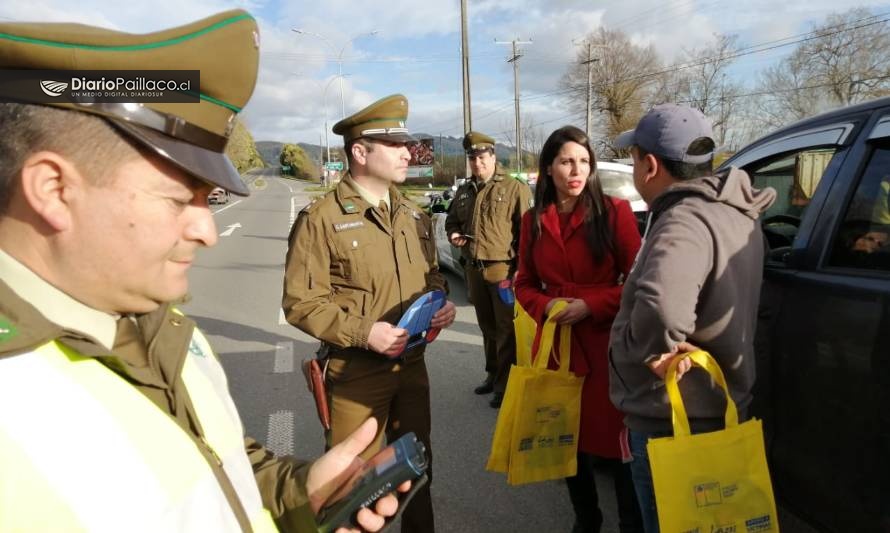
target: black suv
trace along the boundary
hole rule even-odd
[[[772,186],[778,192],[777,201],[761,218],[769,246],[756,342],[758,378],[752,414],[764,419],[772,476],[779,500],[820,530],[842,533],[890,532],[890,242],[890,97],[826,113],[783,128],[747,146],[722,165],[746,169],[756,187]]]

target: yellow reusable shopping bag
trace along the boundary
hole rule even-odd
[[[531,351],[533,344],[537,326],[536,322],[524,309],[516,299],[514,306],[514,326],[516,350],[516,361],[518,366],[531,366]]]
[[[536,322],[519,305],[517,300],[518,314],[514,321],[517,327],[516,331],[517,349],[517,365],[512,365],[502,404],[498,415],[490,453],[486,469],[493,472],[508,473],[510,453],[512,448],[511,442],[518,400],[522,393],[522,383],[528,376],[516,369],[532,367],[530,353],[534,338],[536,327]],[[542,330],[541,345],[547,344],[548,356],[552,346],[556,323],[548,319]],[[520,356],[518,347],[521,341],[519,325],[523,328],[521,335],[523,339],[529,335],[529,325],[521,315],[525,315],[531,323],[531,338],[526,348],[528,355]],[[567,304],[559,300],[551,309],[550,316],[556,316]]]
[[[724,430],[692,435],[676,378],[676,370],[681,358],[675,358],[668,370],[665,382],[672,409],[674,436],[650,440],[647,446],[651,467],[661,533],[710,532],[778,532],[779,528],[769,472],[767,467],[761,421],[754,418],[739,425],[737,409],[729,394],[723,373],[716,362],[706,351],[695,351],[687,355],[694,363],[707,371],[726,393],[727,405]]]
[[[577,469],[576,458],[580,419],[581,392],[583,380],[569,371],[571,327],[560,327],[560,368],[556,370],[546,369],[558,324],[548,318],[543,327],[537,356],[531,367],[512,366],[505,397],[499,416],[488,466],[489,470],[506,471],[508,484],[515,485],[574,476]],[[560,302],[551,309],[550,317],[558,314],[567,304]]]

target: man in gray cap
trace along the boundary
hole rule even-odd
[[[222,366],[199,328],[172,305],[187,295],[187,273],[200,249],[215,244],[218,234],[206,199],[215,185],[244,196],[250,192],[224,153],[236,114],[251,96],[256,79],[259,41],[256,22],[246,11],[232,10],[177,28],[141,36],[76,24],[0,23],[0,69],[11,71],[56,71],[76,65],[83,70],[201,69],[200,101],[193,103],[43,100],[38,82],[29,87],[37,97],[26,98],[3,85],[0,102],[0,404],[0,529],[12,531],[205,531],[226,532],[317,531],[316,513],[357,466],[356,457],[375,439],[376,423],[370,420],[314,464],[274,455],[245,436]],[[388,497],[374,508],[379,514],[363,509],[357,518],[363,528],[377,530],[396,509],[396,499]]]
[[[618,136],[615,147],[630,149],[634,162],[633,173],[635,186],[650,208],[650,218],[643,245],[622,292],[621,307],[612,327],[610,347],[610,396],[617,408],[626,414],[625,422],[630,432],[631,467],[647,533],[659,531],[646,444],[649,438],[672,435],[671,409],[663,389],[663,379],[671,360],[698,347],[711,353],[725,373],[730,392],[742,417],[751,400],[751,390],[755,377],[753,339],[762,275],[764,242],[757,218],[775,201],[774,189],[754,190],[746,172],[734,168],[714,174],[711,167],[715,146],[710,122],[701,112],[686,106],[664,104],[652,108],[633,129]],[[707,372],[690,371],[680,384],[694,433],[722,429],[725,406],[723,389],[713,386]],[[681,363],[680,372],[689,370],[688,360]]]

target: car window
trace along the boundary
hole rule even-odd
[[[804,213],[811,201],[824,173],[836,151],[834,147],[828,148],[809,148],[780,155],[764,161],[759,161],[745,168],[750,175],[754,187],[759,189],[770,187],[776,190],[777,195],[775,203],[760,217],[771,250],[790,247],[795,239]]]
[[[829,263],[834,266],[890,272],[890,142],[885,140],[881,144],[875,145],[867,166],[861,177],[856,190],[850,201],[832,245],[832,252]]]
[[[604,193],[610,196],[625,199],[632,202],[642,200],[633,183],[633,175],[630,173],[611,170],[597,169],[597,175],[601,183],[601,185]]]

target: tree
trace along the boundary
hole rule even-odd
[[[262,168],[264,165],[262,158],[257,150],[255,143],[251,134],[241,121],[236,119],[235,126],[225,150],[226,155],[228,156],[237,170],[242,173],[254,168]]]
[[[291,174],[299,179],[309,179],[314,180],[320,175],[320,171],[311,159],[301,147],[295,144],[285,144],[282,149],[279,159],[282,166],[288,166],[292,169]]]
[[[623,131],[633,128],[644,113],[658,85],[661,63],[652,45],[645,47],[634,44],[623,31],[600,28],[586,37],[586,42],[590,44],[594,60],[591,82],[592,88],[591,106],[595,117],[595,130],[606,139],[603,145],[614,157],[625,155],[612,147],[611,140]],[[588,51],[586,45],[578,52],[578,63],[570,67],[563,77],[561,83],[562,87],[568,91],[567,99],[571,108],[586,113],[588,69],[586,64]]]
[[[845,12],[829,15],[823,24],[814,26],[808,37],[781,63],[765,70],[760,79],[760,92],[767,93],[757,102],[766,126],[776,127],[830,108],[847,105],[890,94],[890,35],[885,21],[864,8],[854,8]]]
[[[699,48],[684,49],[682,54],[673,71],[663,77],[664,84],[660,90],[659,100],[665,102],[683,103],[698,109],[711,119],[718,145],[724,144],[727,130],[732,127],[732,119],[737,109],[737,96],[742,93],[742,84],[726,78],[726,71],[733,61],[738,50],[737,36],[716,34],[713,43]]]

